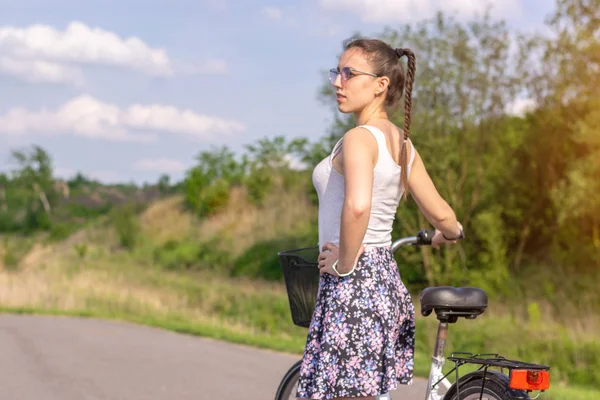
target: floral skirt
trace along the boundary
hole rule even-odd
[[[318,295],[307,338],[296,396],[300,398],[317,399],[330,399],[338,397],[351,397],[374,396],[396,389],[398,384],[412,384],[414,360],[414,335],[415,331],[414,308],[410,294],[401,280],[396,263],[389,247],[369,247],[360,257],[354,273],[346,277],[338,277],[327,274],[321,275]]]

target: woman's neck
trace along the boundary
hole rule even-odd
[[[368,107],[354,114],[355,115],[355,119],[357,126],[366,124],[369,120],[377,118],[378,119],[388,119],[387,113],[385,109],[380,107],[375,108],[370,110]]]

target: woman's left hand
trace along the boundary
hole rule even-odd
[[[322,248],[318,258],[318,263],[321,274],[325,273],[329,273],[331,275],[337,276],[337,273],[333,270],[332,266],[335,261],[339,259],[339,248],[331,242],[327,242]]]
[[[339,259],[339,248],[331,242],[327,242],[322,248],[322,251],[319,255],[318,261],[320,272],[321,274],[326,273],[335,276],[339,276],[332,267],[335,261]],[[358,260],[359,256],[363,253],[365,249],[364,245],[361,245],[355,261],[355,265]],[[344,273],[346,271],[341,270],[340,273]],[[341,269],[338,263],[338,270]]]

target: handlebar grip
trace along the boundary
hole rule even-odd
[[[434,230],[422,230],[417,234],[418,244],[421,245],[431,245],[435,232]]]

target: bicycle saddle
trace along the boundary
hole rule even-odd
[[[423,290],[420,297],[421,307],[421,314],[424,316],[429,316],[434,309],[438,319],[443,322],[456,322],[458,317],[464,317],[468,319],[474,319],[480,314],[484,312],[487,307],[488,301],[487,294],[481,289],[473,287],[468,287],[456,288],[449,286],[441,286],[437,287],[430,287]]]

